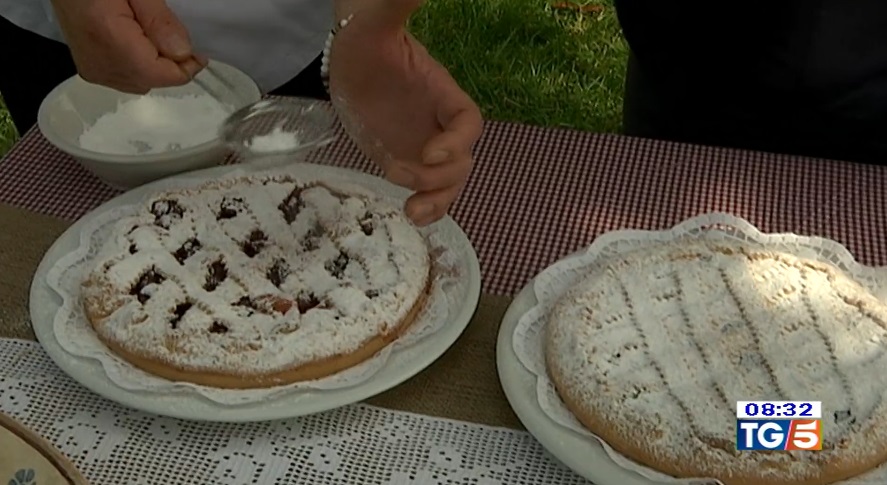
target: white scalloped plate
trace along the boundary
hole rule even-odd
[[[552,264],[527,283],[513,301],[503,317],[497,340],[497,367],[504,393],[514,411],[526,428],[552,455],[578,474],[598,485],[663,485],[662,481],[655,481],[616,463],[597,439],[560,424],[547,415],[540,405],[537,390],[537,377],[521,361],[514,348],[514,335],[522,317],[538,304],[535,289],[537,278],[557,266],[576,261],[592,247],[598,245],[604,247],[622,236],[632,240],[631,235],[645,233],[653,239],[670,231],[638,231],[627,230],[611,232],[600,236],[588,246]],[[874,268],[860,265],[853,260],[856,269],[864,268],[872,273],[877,272],[881,283],[877,297],[887,299],[887,266]],[[879,477],[866,478],[859,477],[833,485],[880,485]],[[834,242],[833,251],[852,260],[852,254],[840,244]],[[693,221],[703,219],[707,214],[680,223],[674,229],[693,225]],[[780,236],[775,234],[758,233],[762,236]],[[810,239],[823,240],[815,237]]]
[[[47,274],[59,259],[79,247],[82,229],[86,222],[109,209],[141,201],[149,193],[162,190],[172,183],[180,184],[182,180],[193,180],[194,184],[238,170],[251,170],[242,166],[226,165],[175,176],[145,185],[118,196],[85,215],[61,235],[43,257],[32,281],[29,306],[34,332],[47,353],[62,370],[85,387],[103,397],[129,407],[155,414],[196,421],[245,422],[291,418],[325,411],[364,400],[392,388],[414,376],[439,358],[458,338],[467,326],[476,310],[481,288],[480,266],[475,253],[466,235],[449,216],[437,223],[441,230],[451,232],[464,241],[464,267],[468,269],[466,292],[460,311],[435,335],[393,352],[380,370],[366,381],[351,387],[328,390],[308,390],[290,393],[258,403],[233,406],[216,403],[196,394],[174,395],[126,390],[111,382],[98,360],[71,355],[61,347],[53,329],[55,316],[63,300],[47,283]],[[344,169],[336,169],[343,176],[358,184],[372,180],[378,183],[378,178],[365,173]],[[312,164],[295,164],[290,169],[312,170]],[[408,190],[397,188],[405,199],[409,194]]]
[[[611,460],[602,446],[596,441],[558,424],[549,418],[539,405],[536,387],[538,378],[523,366],[514,350],[513,335],[521,317],[538,303],[533,289],[535,280],[531,280],[514,299],[504,315],[498,335],[496,352],[498,372],[505,395],[516,414],[527,429],[552,455],[578,474],[598,485],[653,485],[655,484],[638,474],[621,467]],[[560,261],[577,258],[584,250],[569,256]]]

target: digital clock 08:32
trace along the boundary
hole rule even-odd
[[[736,414],[737,419],[821,419],[821,401],[737,401]]]

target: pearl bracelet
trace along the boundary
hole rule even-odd
[[[346,18],[340,20],[336,26],[331,30],[324,47],[322,53],[320,72],[321,79],[328,94],[329,92],[329,61],[331,46],[335,35],[349,23],[353,17],[353,13]]]

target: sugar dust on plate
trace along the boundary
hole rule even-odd
[[[273,130],[266,134],[254,136],[251,140],[245,143],[250,151],[257,153],[271,153],[291,150],[300,147],[300,140],[294,132],[284,131],[279,124]]]
[[[148,94],[134,99],[119,102],[115,110],[99,117],[94,124],[86,128],[78,140],[82,148],[103,153],[125,155],[152,154],[189,148],[209,141],[217,137],[220,126],[233,111],[233,107],[223,104],[208,94],[197,94],[178,97]]]

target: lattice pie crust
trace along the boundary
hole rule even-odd
[[[119,221],[83,285],[84,312],[101,340],[117,354],[139,368],[165,378],[222,388],[263,388],[329,376],[367,360],[405,331],[422,309],[430,281],[430,259],[425,239],[397,208],[370,193],[323,183],[303,183],[289,177],[243,178],[208,184],[195,189],[170,191],[154,197],[132,217]]]
[[[546,327],[546,361],[552,381],[567,407],[587,428],[625,456],[674,477],[711,477],[730,485],[818,485],[832,483],[869,471],[887,460],[887,408],[883,399],[887,383],[887,307],[867,290],[833,266],[737,243],[683,242],[632,252],[593,272],[555,304]],[[736,452],[736,400],[823,401],[823,451]]]

